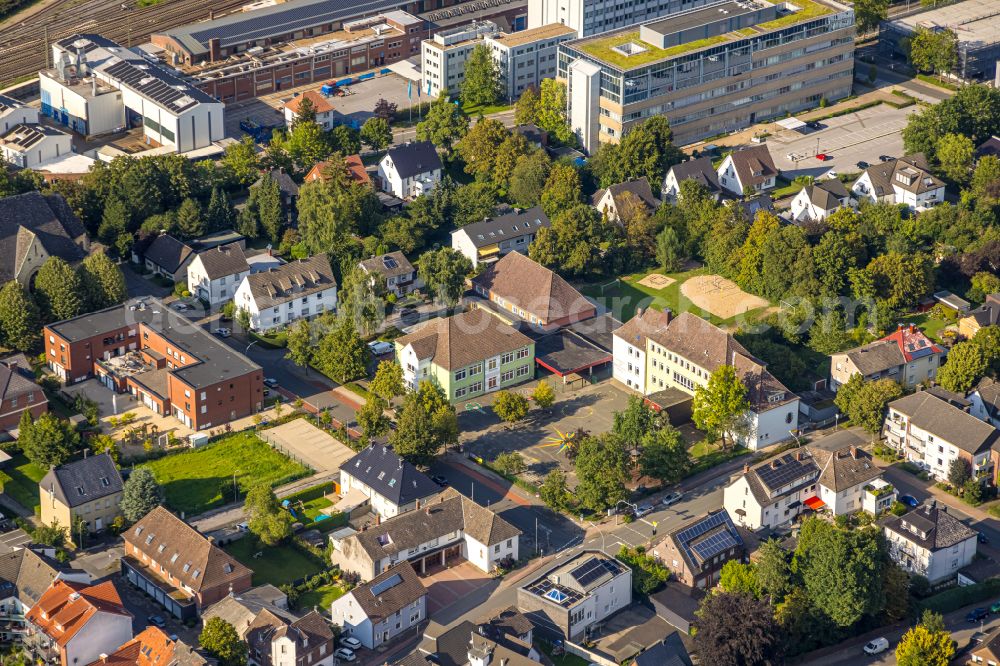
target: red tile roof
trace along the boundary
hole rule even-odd
[[[178,641],[172,640],[159,628],[150,626],[112,653],[94,662],[89,666],[192,666],[206,663],[204,658],[192,651],[190,647]]]
[[[64,647],[98,612],[132,616],[124,607],[116,589],[110,580],[93,587],[80,583],[57,579],[50,586],[26,616],[28,620],[34,624],[59,645]]]
[[[926,355],[930,353],[940,354],[943,350],[932,342],[920,329],[913,325],[901,327],[896,331],[886,336],[881,340],[892,341],[896,343],[906,362]]]
[[[309,99],[312,102],[316,113],[322,113],[332,111],[334,107],[330,103],[323,95],[314,91],[307,91],[285,103],[285,107],[298,115],[300,103],[305,99]]]
[[[367,185],[371,185],[371,180],[359,155],[355,154],[344,157],[343,161],[352,180],[360,184]],[[325,182],[328,179],[324,172],[331,163],[328,161],[322,161],[314,165],[305,177],[305,182],[311,182],[317,180]]]

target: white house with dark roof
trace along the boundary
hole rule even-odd
[[[0,95],[0,135],[3,135],[13,127],[20,124],[37,124],[39,121],[39,114],[38,110],[15,99],[4,95]]]
[[[238,287],[251,271],[241,243],[230,243],[197,253],[188,267],[187,274],[188,290],[194,295],[211,306],[220,305],[232,299]]]
[[[676,202],[680,192],[680,184],[686,180],[693,180],[703,186],[713,197],[718,198],[722,192],[717,173],[710,157],[703,156],[674,165],[668,170],[661,188],[661,195],[664,201]]]
[[[46,195],[33,191],[0,199],[0,285],[14,279],[26,287],[31,284],[31,279],[50,256],[57,256],[74,266],[86,257],[90,250],[89,240],[86,230],[62,196],[58,194]]]
[[[291,262],[263,272],[248,274],[242,281],[236,291],[234,298],[236,310],[246,309],[250,316],[250,328],[256,331],[266,331],[285,326],[301,319],[311,319],[325,312],[337,310],[337,285],[329,260],[325,254]]]
[[[893,561],[905,570],[925,577],[933,584],[955,577],[959,570],[971,564],[975,557],[977,549],[978,533],[947,512],[947,506],[938,506],[932,501],[901,516],[891,516],[884,521],[883,529],[889,548],[889,554]]]
[[[419,279],[416,269],[400,250],[372,257],[359,262],[360,269],[375,280],[377,275],[381,278],[387,291],[399,297],[409,294],[423,286],[423,282]]]
[[[971,392],[968,397],[971,404],[970,413],[984,421],[991,423],[995,427],[1000,428],[1000,382],[990,377],[984,377]]]
[[[378,164],[377,172],[382,189],[402,199],[409,199],[431,192],[441,180],[442,172],[442,163],[433,144],[427,140],[417,142],[410,142],[391,148]]]
[[[761,192],[775,187],[778,173],[766,144],[740,148],[727,155],[716,170],[719,182],[722,188],[734,195],[741,196],[748,187],[755,192]]]
[[[182,281],[187,281],[187,269],[195,257],[195,250],[188,244],[167,233],[162,233],[146,245],[140,257],[137,249],[133,249],[133,260],[142,262],[145,268],[153,273],[167,278],[175,282]]]
[[[367,498],[373,512],[384,520],[417,509],[428,502],[442,491],[442,487],[394,452],[390,446],[372,444],[343,464],[340,469],[342,496],[347,498],[353,493],[362,495]]]
[[[12,127],[0,136],[0,153],[6,161],[15,166],[28,169],[36,169],[43,168],[45,164],[73,153],[72,138],[70,134],[46,125],[36,124],[20,124]]]
[[[851,190],[856,199],[907,205],[910,209],[922,210],[943,202],[945,194],[945,184],[930,172],[930,168],[925,156],[921,152],[898,159],[875,164],[866,169],[852,186]]]
[[[861,374],[866,381],[889,378],[908,388],[932,381],[945,357],[945,350],[933,342],[914,324],[899,326],[897,330],[876,341],[848,350],[831,355],[831,387],[835,392],[855,374]]]
[[[636,179],[612,185],[605,189],[598,190],[592,197],[591,203],[608,221],[619,222],[623,214],[629,206],[640,206],[648,213],[654,212],[661,202],[654,197],[650,184],[645,176]]]
[[[460,252],[470,260],[474,269],[482,263],[493,262],[507,254],[514,251],[526,254],[539,229],[549,227],[551,222],[539,205],[525,210],[514,208],[513,212],[464,226],[451,232],[452,248]]]
[[[357,638],[365,648],[376,649],[394,639],[427,619],[426,597],[427,591],[410,563],[404,561],[393,566],[369,581],[357,586],[331,603],[330,616],[334,623],[342,628],[341,637]]]
[[[838,178],[828,178],[806,186],[793,198],[790,209],[790,213],[794,221],[821,221],[839,209],[850,206],[852,202],[850,194]]]

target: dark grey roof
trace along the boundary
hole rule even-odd
[[[205,271],[210,280],[245,272],[250,270],[241,244],[237,242],[219,246],[202,252],[197,255],[200,260]]]
[[[341,466],[341,470],[369,487],[398,506],[438,494],[441,490],[440,486],[418,470],[410,463],[395,454],[391,447],[372,444]]]
[[[414,272],[414,267],[401,251],[395,251],[382,255],[374,256],[359,262],[360,266],[368,273],[377,273],[386,277],[391,277],[410,274]]]
[[[25,605],[29,607],[34,606],[58,574],[58,570],[48,563],[44,558],[28,548],[23,547],[0,555],[0,596],[15,596]]]
[[[409,562],[405,560],[383,572],[368,582],[357,586],[349,593],[372,622],[373,624],[396,613],[426,595],[427,591]]]
[[[1000,382],[985,376],[973,390],[978,393],[980,398],[987,413],[993,418],[1000,416]]]
[[[155,102],[171,113],[178,114],[191,108],[200,103],[217,103],[216,99],[197,88],[185,82],[157,65],[145,61],[138,63],[122,60],[102,67],[103,72],[119,81],[126,87]]]
[[[250,274],[244,279],[248,284],[255,303],[260,311],[289,301],[337,287],[327,254],[320,254],[309,258],[290,262],[269,270]]]
[[[620,207],[624,202],[622,198],[626,192],[634,196],[648,207],[654,209],[659,205],[659,201],[654,197],[649,183],[645,176],[637,179],[620,183],[614,184],[605,189],[598,190],[592,197],[591,202],[595,206],[599,203],[606,193],[610,192],[616,208]]]
[[[772,177],[778,176],[778,172],[766,144],[740,148],[731,154],[734,168],[743,187],[759,184]]]
[[[923,505],[917,509],[901,516],[893,516],[883,521],[884,528],[902,536],[925,549],[935,551],[949,548],[966,540],[977,537],[977,532],[965,525],[947,512],[945,508],[928,505]]]
[[[737,206],[745,219],[752,222],[756,217],[757,213],[761,211],[774,212],[773,203],[769,195],[759,195],[748,199],[741,199],[728,202],[728,205]]]
[[[845,352],[848,357],[854,364],[862,375],[870,375],[903,365],[905,360],[897,342],[893,340],[881,339],[860,347]]]
[[[1000,324],[1000,294],[991,294],[986,297],[985,302],[978,308],[969,312],[967,316],[974,318],[976,322],[980,327],[996,325]]]
[[[17,396],[34,391],[38,392],[37,398],[40,403],[44,401],[45,397],[40,387],[24,372],[19,368],[12,368],[0,360],[0,402],[12,397]]]
[[[873,460],[871,454],[859,448],[860,444],[833,450],[827,450],[823,448],[820,441],[819,445],[809,444],[809,450],[814,459],[821,469],[819,483],[825,487],[837,492],[839,492],[871,481],[882,476],[882,470]]]
[[[12,109],[24,108],[26,105],[15,99],[4,95],[0,95],[0,112]]]
[[[0,284],[13,279],[27,249],[31,236],[38,240],[49,255],[59,257],[71,263],[78,262],[86,256],[80,244],[86,242],[86,231],[67,204],[64,198],[58,194],[43,195],[37,191],[0,198]]]
[[[971,454],[977,454],[989,448],[1000,439],[1000,430],[927,391],[919,391],[889,403],[890,408],[908,417],[910,425],[921,429]]]
[[[410,178],[425,173],[442,168],[442,164],[433,143],[427,141],[418,141],[404,144],[390,149],[386,157],[390,159],[396,171],[401,179]]]
[[[153,240],[146,249],[144,254],[145,258],[169,273],[175,273],[193,256],[193,249],[188,245],[168,234],[162,234]]]
[[[539,205],[530,209],[524,210],[515,209],[514,212],[467,225],[453,232],[455,234],[465,232],[476,248],[494,244],[528,234],[537,234],[538,229],[550,226],[550,221]]]
[[[874,192],[878,196],[886,196],[894,193],[894,187],[898,187],[907,191],[918,194],[944,186],[943,182],[930,173],[930,168],[925,156],[921,153],[916,153],[902,158],[872,165],[866,170]],[[896,174],[904,171],[913,175],[913,182],[908,184],[895,178]]]
[[[47,327],[70,342],[143,323],[157,331],[176,346],[201,361],[171,370],[173,375],[195,388],[221,382],[262,368],[241,353],[234,350],[200,326],[194,324],[186,317],[166,307],[161,301],[151,298],[132,299],[123,304],[52,324]]]
[[[847,191],[839,179],[835,178],[831,178],[806,186],[804,190],[811,203],[824,211],[832,210],[841,206],[841,200],[849,196]]]
[[[71,508],[123,491],[123,482],[114,462],[108,454],[104,453],[65,464],[59,467],[51,468],[39,484],[42,493],[51,493],[62,504]]]
[[[683,643],[678,632],[674,631],[664,639],[649,648],[635,657],[633,661],[633,666],[693,666],[688,652]]]
[[[20,123],[9,129],[7,133],[3,135],[2,142],[12,149],[22,151],[27,151],[48,136],[70,136],[65,132],[45,125]]]
[[[735,547],[737,554],[743,551],[745,547],[742,537],[725,509],[719,509],[704,516],[688,521],[669,533],[668,537],[685,560],[689,569],[693,572],[701,572],[718,556]]]
[[[798,449],[761,462],[744,474],[752,493],[760,506],[769,506],[802,487],[817,482],[820,470],[808,450]],[[785,492],[771,496],[771,492],[792,481],[796,484]]]
[[[704,186],[711,192],[719,192],[721,189],[718,178],[718,174],[710,158],[704,156],[674,165],[671,169],[678,184],[686,180],[694,180]]]
[[[278,168],[274,168],[262,175],[251,187],[257,187],[261,185],[265,177],[269,174],[272,179],[276,181],[282,194],[289,197],[296,197],[299,193],[299,186],[284,169]]]

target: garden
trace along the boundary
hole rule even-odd
[[[346,525],[346,515],[340,512],[329,515],[322,511],[334,505],[333,500],[327,497],[333,493],[333,483],[324,483],[282,498],[282,504],[291,511],[296,521],[302,523],[305,529],[317,529],[324,532]]]
[[[0,472],[0,489],[13,499],[27,509],[37,511],[40,505],[39,484],[47,471],[29,460],[20,453],[13,456]]]
[[[253,571],[253,585],[271,584],[275,586],[286,585],[305,578],[309,578],[325,570],[323,565],[315,556],[293,543],[273,546],[264,546],[251,534],[226,546],[224,550]]]

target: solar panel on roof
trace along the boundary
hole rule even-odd
[[[719,511],[694,525],[678,533],[676,538],[681,543],[685,545],[714,528],[726,522],[728,518],[728,514],[724,511]]]
[[[691,549],[704,561],[709,559],[731,548],[738,546],[739,542],[728,529],[727,529],[711,535],[704,540],[691,545]]]
[[[370,591],[376,598],[388,590],[398,585],[403,581],[399,574],[393,574],[392,576],[382,581],[371,586]]]
[[[604,566],[603,560],[596,558],[591,558],[574,569],[570,573],[571,577],[575,579],[580,586],[585,588],[608,573],[611,573],[608,568]]]
[[[761,481],[771,489],[777,489],[806,474],[809,470],[806,465],[793,459],[780,464],[777,468],[773,468],[769,465],[757,469],[757,473]]]
[[[393,258],[388,256],[384,256],[382,260],[385,268],[390,270],[394,269],[398,267],[398,262]]]

